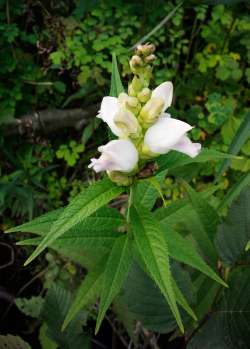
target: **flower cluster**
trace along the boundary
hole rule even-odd
[[[97,172],[106,171],[110,178],[119,184],[126,185],[130,184],[134,175],[144,166],[146,162],[161,154],[165,154],[172,150],[178,151],[186,154],[191,157],[195,157],[199,152],[202,146],[198,143],[192,143],[187,134],[193,127],[185,122],[173,118],[165,111],[171,106],[173,95],[173,86],[171,82],[164,82],[152,91],[149,88],[149,84],[152,73],[152,68],[151,63],[155,60],[154,50],[154,46],[150,44],[138,46],[135,54],[130,61],[130,66],[134,76],[128,88],[128,93],[120,93],[119,98],[105,96],[102,101],[98,117],[108,124],[112,132],[118,139],[111,141],[105,145],[98,148],[101,155],[98,159],[92,158],[89,167],[94,169]]]

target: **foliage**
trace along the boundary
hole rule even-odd
[[[90,335],[81,330],[89,318],[98,319],[98,329],[112,303],[115,310],[121,309],[125,326],[129,325],[132,340],[135,323],[139,320],[144,328],[161,333],[175,331],[175,335],[180,335],[175,319],[185,336],[188,348],[205,347],[235,348],[240,342],[246,348],[248,342],[247,329],[249,319],[242,321],[242,314],[249,315],[246,293],[249,285],[249,272],[240,264],[249,264],[249,252],[244,249],[249,245],[248,222],[244,211],[249,205],[249,143],[246,125],[250,114],[247,108],[249,73],[246,63],[250,57],[248,4],[237,4],[233,6],[196,4],[192,7],[184,2],[167,22],[150,39],[158,47],[154,84],[173,79],[176,91],[175,102],[170,114],[197,126],[192,131],[192,138],[205,146],[198,158],[192,159],[174,151],[157,159],[158,170],[154,178],[140,179],[132,189],[132,206],[124,204],[129,194],[123,187],[114,187],[107,179],[97,182],[84,169],[95,148],[109,137],[99,122],[92,120],[83,131],[65,130],[51,138],[20,135],[11,139],[5,136],[4,126],[0,139],[2,151],[0,162],[0,209],[5,227],[10,227],[52,209],[65,206],[8,231],[36,234],[27,239],[21,239],[18,245],[37,246],[29,262],[48,246],[49,250],[41,264],[48,267],[43,280],[43,289],[49,289],[45,298],[45,311],[41,317],[33,297],[16,299],[16,304],[29,316],[38,316],[40,323],[40,342],[44,348],[88,346]],[[109,91],[110,74],[112,73],[111,96],[122,89],[118,66],[125,81],[130,79],[128,60],[131,47],[177,6],[177,1],[164,2],[159,0],[159,7],[145,0],[141,3],[113,1],[76,1],[72,3],[47,1],[45,7],[39,2],[29,3],[15,2],[8,8],[8,0],[0,3],[0,43],[5,50],[1,51],[0,124],[11,123],[14,118],[43,108],[86,107],[99,101],[101,96]],[[91,306],[98,298],[100,314],[91,313]],[[113,208],[107,207],[111,199]],[[87,275],[81,271],[87,267]],[[51,286],[55,280],[58,286]]]

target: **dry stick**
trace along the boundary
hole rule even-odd
[[[182,4],[184,2],[180,2],[166,17],[147,34],[140,39],[137,43],[130,48],[129,47],[129,51],[134,50],[138,45],[143,43],[145,42],[154,34],[163,26],[166,24],[179,8]]]
[[[98,110],[98,105],[94,105],[86,109],[76,108],[78,109],[52,109],[35,112],[31,114],[27,114],[20,118],[14,119],[7,123],[2,125],[3,131],[5,136],[24,135],[43,134],[47,135],[47,134],[55,132],[62,129],[73,127],[77,129],[81,129],[85,125],[86,125],[93,116],[95,116]]]

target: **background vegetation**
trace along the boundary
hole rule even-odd
[[[249,129],[249,110],[247,104],[249,94],[250,68],[246,65],[250,58],[250,26],[247,3],[234,1],[215,4],[202,2],[184,2],[180,7],[178,1],[110,1],[52,1],[16,1],[0,0],[0,73],[0,133],[1,150],[0,165],[0,198],[1,230],[20,224],[40,214],[67,204],[80,190],[95,179],[94,174],[87,169],[89,158],[96,153],[97,146],[109,140],[106,127],[95,119],[96,111],[102,97],[108,94],[110,85],[112,51],[116,53],[122,78],[128,82],[130,78],[128,60],[135,44],[155,27],[167,15],[167,21],[148,39],[157,46],[155,85],[167,80],[174,81],[174,106],[170,109],[173,115],[196,126],[192,133],[192,139],[211,149],[236,153],[241,156],[227,163],[222,161],[188,165],[182,169],[181,177],[201,191],[208,190],[216,181],[217,189],[212,201],[216,206],[232,186],[249,173],[250,165],[250,140],[245,136],[235,139],[241,128]],[[45,349],[60,347],[67,341],[67,333],[62,336],[55,318],[41,309],[52,306],[55,298],[61,299],[66,308],[54,310],[64,316],[70,303],[71,294],[85,270],[78,265],[50,250],[30,267],[23,269],[22,264],[29,252],[29,248],[16,247],[14,237],[1,235],[2,241],[0,245],[3,267],[0,288],[1,304],[1,332],[19,335],[36,348],[40,346]],[[86,349],[89,341],[96,348],[126,345],[128,336],[118,317],[110,313],[98,338],[92,335],[93,321],[96,317],[96,307],[84,311],[72,326],[74,334],[78,338],[82,325],[87,333],[84,337]],[[165,321],[152,325],[147,319],[139,318],[144,327],[138,329],[139,341],[143,347],[157,348],[167,342],[169,334],[158,337],[157,332],[173,332],[173,325],[167,327]],[[162,190],[167,204],[184,197],[185,188],[179,183],[177,170],[173,169],[162,182]],[[58,125],[53,124],[53,109],[81,111],[84,122],[77,121],[58,129]],[[35,129],[29,120],[37,116],[41,121]],[[168,346],[179,348],[184,344],[179,339]],[[49,114],[48,123],[42,123],[42,116]],[[21,318],[21,323],[13,325],[13,319]],[[20,120],[25,114],[27,118],[24,126]],[[53,329],[50,336],[46,331],[46,327]],[[124,308],[118,314],[127,315]],[[137,280],[136,273],[130,277]]]

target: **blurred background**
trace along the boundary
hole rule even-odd
[[[0,229],[0,334],[10,333],[21,336],[34,348],[56,348],[49,344],[42,324],[25,309],[22,301],[15,303],[16,298],[37,296],[30,307],[36,313],[39,309],[41,298],[49,284],[55,280],[64,285],[71,285],[72,290],[83,272],[77,265],[51,251],[30,266],[23,268],[23,263],[31,249],[15,246],[15,236],[3,235],[3,231],[10,227],[24,222],[50,210],[66,205],[82,188],[95,179],[95,175],[87,169],[88,160],[97,153],[97,146],[108,141],[107,128],[95,118],[102,97],[109,94],[112,53],[116,53],[120,73],[125,86],[130,79],[129,58],[138,42],[152,42],[156,47],[155,72],[151,87],[170,79],[174,85],[174,103],[170,110],[172,115],[196,126],[191,132],[191,138],[204,146],[227,153],[242,122],[249,116],[247,106],[249,95],[250,68],[247,64],[250,58],[250,38],[249,3],[245,1],[149,1],[50,0],[0,0]],[[221,198],[230,187],[250,169],[250,139],[236,151],[241,157],[233,160],[225,173],[220,162],[187,166],[182,176],[199,190],[207,189],[214,180],[216,173],[221,170],[223,174],[218,181],[217,197]],[[98,337],[92,337],[92,348],[121,348],[126,347],[119,335],[117,320],[111,316],[110,322],[106,322]],[[183,188],[169,175],[165,181],[162,189],[168,203],[183,196]],[[93,309],[85,314],[86,331],[91,335],[96,313]],[[181,348],[181,341],[171,343],[170,348]]]

